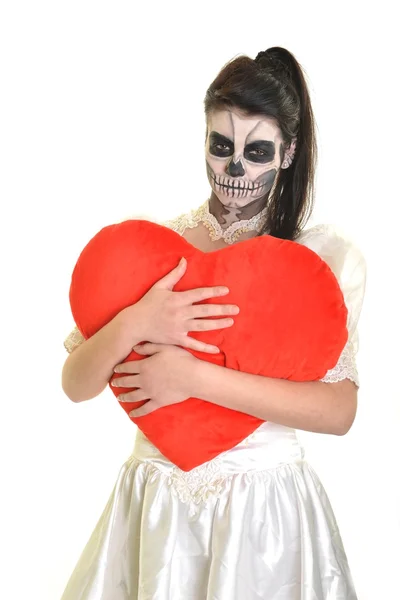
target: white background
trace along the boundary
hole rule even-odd
[[[57,600],[111,492],[119,470],[133,446],[134,427],[108,390],[98,399],[79,405],[72,404],[61,391],[60,374],[66,356],[62,343],[72,326],[68,301],[69,279],[77,256],[92,235],[104,225],[134,214],[159,218],[172,217],[206,200],[208,189],[203,156],[204,131],[203,100],[206,89],[225,62],[241,52],[252,56],[273,45],[285,46],[295,54],[308,73],[319,133],[320,153],[315,221],[336,223],[362,248],[368,262],[368,286],[360,327],[359,369],[362,383],[357,420],[348,435],[340,437],[301,433],[310,461],[322,479],[334,507],[360,600],[397,598],[400,532],[398,343],[400,332],[398,309],[399,104],[397,90],[399,44],[392,2],[367,3],[257,2],[90,2],[82,0],[24,2],[5,0],[0,13],[1,224],[2,266],[2,378],[0,542],[3,550],[0,597],[9,599]]]

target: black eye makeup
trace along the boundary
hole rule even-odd
[[[213,155],[219,157],[228,157],[233,155],[234,151],[234,145],[232,141],[228,138],[214,131],[210,133],[209,142],[209,152]]]
[[[261,140],[259,141],[255,141],[247,145],[244,150],[244,158],[249,161],[257,163],[262,164],[270,162],[274,159],[275,155],[275,146],[274,142],[270,141]]]
[[[247,145],[244,150],[243,156],[245,160],[259,164],[265,164],[273,161],[275,156],[275,144],[273,141],[261,140],[257,140]],[[211,131],[209,138],[209,153],[217,157],[228,158],[234,154],[234,144],[232,140],[221,134],[215,131]]]

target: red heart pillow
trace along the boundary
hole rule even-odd
[[[258,237],[209,253],[202,253],[171,229],[145,221],[132,220],[103,228],[84,248],[73,271],[70,293],[71,308],[76,324],[85,338],[89,338],[124,308],[138,301],[154,283],[171,271],[183,255],[188,261],[187,272],[174,289],[180,291],[206,286],[227,285],[231,294],[207,302],[236,304],[241,308],[231,328],[210,332],[192,333],[194,337],[218,346],[221,350],[220,355],[196,354],[204,360],[249,373],[297,381],[320,380],[336,363],[347,340],[347,311],[339,285],[328,265],[313,252],[300,244],[267,236]],[[147,416],[132,419],[154,445],[169,459],[183,470],[188,471],[238,444],[264,422],[257,418],[196,399],[189,399],[182,403],[162,408]],[[119,403],[127,413],[144,403]],[[125,361],[144,358],[132,352]],[[111,388],[116,395],[128,390]]]

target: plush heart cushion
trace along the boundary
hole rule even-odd
[[[321,379],[336,363],[347,340],[346,318],[347,310],[337,281],[327,264],[313,252],[297,243],[268,236],[257,237],[210,253],[204,253],[194,247],[175,232],[163,226],[140,220],[132,220],[103,228],[84,248],[73,271],[70,293],[71,308],[76,323],[85,338],[89,338],[124,308],[140,300],[153,284],[173,269],[183,255],[188,261],[187,272],[174,289],[180,291],[206,286],[225,285],[230,289],[229,295],[206,302],[238,304],[240,312],[231,328],[210,332],[192,333],[194,337],[216,345],[221,349],[220,355],[194,354],[210,362],[249,373],[297,381],[309,381]],[[182,469],[188,471],[238,444],[249,435],[262,423],[260,419],[193,398],[181,403],[160,409],[147,416],[132,419],[155,446],[168,458]],[[127,413],[144,403],[119,403]],[[132,352],[125,361],[146,359]],[[117,395],[130,390],[110,388]]]

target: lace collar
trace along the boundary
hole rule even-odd
[[[228,228],[224,230],[214,215],[210,214],[208,200],[198,208],[193,210],[186,214],[181,215],[175,219],[165,222],[164,225],[173,229],[177,232],[182,235],[187,228],[195,228],[199,223],[203,223],[208,230],[212,241],[216,241],[222,239],[228,244],[232,244],[237,241],[241,234],[245,232],[254,231],[260,232],[263,226],[265,216],[267,212],[267,207],[250,219],[238,221],[231,224]]]

